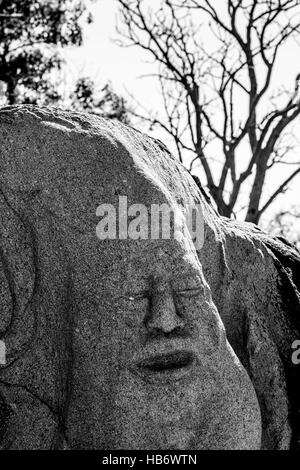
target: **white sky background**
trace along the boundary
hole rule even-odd
[[[154,78],[138,78],[155,70],[150,54],[148,56],[137,47],[121,48],[112,41],[118,37],[115,28],[116,23],[117,7],[115,0],[97,0],[92,9],[95,22],[85,27],[84,32],[84,44],[81,48],[64,49],[63,54],[67,62],[67,74],[75,80],[81,76],[91,77],[96,83],[97,87],[101,88],[110,80],[115,90],[126,98],[128,90],[146,109],[161,110],[161,101],[159,85]],[[295,81],[295,77],[300,71],[300,48],[295,44],[285,49],[277,61],[280,65],[276,73],[276,79],[279,87],[282,85],[293,88]],[[300,174],[291,185],[286,193],[278,197],[265,214],[264,220],[270,219],[273,214],[296,204],[300,204]],[[265,198],[272,194],[284,179],[294,170],[295,166],[278,165],[269,174],[265,189]],[[151,134],[164,141],[169,148],[173,151],[173,144],[171,140],[166,140],[166,135],[158,130]],[[300,161],[300,147],[295,152],[294,158]],[[300,141],[300,119],[297,123]],[[219,171],[216,164],[215,171]]]

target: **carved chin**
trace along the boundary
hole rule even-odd
[[[216,449],[259,449],[261,440],[261,423],[259,407],[254,390],[250,387],[241,393],[235,390],[235,396],[223,390],[216,390],[216,383],[203,382],[203,377],[194,373],[190,380],[178,380],[165,382],[159,386],[158,380],[152,381],[145,380],[136,374],[128,371],[120,375],[118,384],[111,392],[110,400],[107,401],[100,414],[96,404],[93,408],[93,416],[84,416],[84,423],[80,423],[75,414],[68,427],[73,434],[67,436],[71,447],[77,448],[96,449],[102,448],[114,450],[119,449],[183,449],[187,450]]]

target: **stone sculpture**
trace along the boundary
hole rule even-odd
[[[3,107],[0,112],[0,307],[0,344],[3,350],[0,365],[0,449],[286,449],[299,447],[299,365],[292,361],[293,345],[300,337],[300,254],[284,240],[273,239],[251,224],[242,224],[220,217],[206,194],[161,143],[126,126],[94,116],[32,106]],[[117,207],[121,198],[126,196],[129,207],[135,204],[148,208],[163,204],[171,206],[181,215],[184,205],[193,203],[201,208],[204,239],[200,246],[194,246],[183,220],[174,238],[129,237],[99,238],[97,228],[108,206]],[[173,218],[170,225],[178,228]]]

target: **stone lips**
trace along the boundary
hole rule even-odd
[[[263,448],[296,448],[299,437],[299,392],[297,381],[299,370],[291,361],[291,345],[300,335],[299,319],[300,261],[299,253],[285,242],[271,238],[250,224],[239,224],[219,217],[187,172],[166,150],[162,144],[128,127],[93,116],[29,106],[5,107],[0,112],[0,212],[1,216],[0,239],[2,265],[0,299],[1,303],[0,338],[7,345],[6,365],[0,364],[0,391],[5,407],[1,405],[3,448],[47,448],[64,446],[62,417],[67,412],[69,387],[73,377],[64,374],[72,362],[70,329],[69,322],[72,309],[63,302],[70,284],[78,281],[73,271],[84,273],[88,288],[96,298],[101,292],[101,278],[110,266],[114,246],[107,242],[100,251],[95,246],[96,209],[101,202],[113,201],[127,193],[132,202],[181,204],[192,201],[202,205],[205,228],[205,242],[202,250],[198,253],[206,280],[211,288],[212,297],[224,324],[229,342],[250,376],[259,400],[263,421]],[[132,246],[123,242],[118,256],[130,257]],[[99,255],[91,262],[90,247]],[[21,423],[26,433],[15,433]],[[53,442],[53,429],[59,430]]]

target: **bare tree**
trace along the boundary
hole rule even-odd
[[[241,197],[250,186],[250,194],[244,207],[246,220],[257,223],[266,210],[300,172],[300,162],[290,158],[295,143],[291,136],[292,124],[300,114],[299,88],[300,74],[294,78],[290,87],[286,89],[274,89],[273,80],[281,53],[291,40],[296,39],[300,29],[300,0],[227,0],[223,2],[208,0],[162,0],[156,8],[157,1],[141,0],[118,0],[121,15],[118,30],[122,36],[121,45],[136,45],[152,55],[157,65],[154,75],[160,81],[165,117],[151,113],[142,116],[153,125],[159,125],[174,139],[180,160],[184,162],[193,173],[199,165],[205,174],[207,186],[221,214],[230,217],[239,209]],[[265,199],[263,191],[268,171],[275,166],[284,164],[295,165],[289,175]],[[220,154],[222,159],[215,165],[212,152]]]

